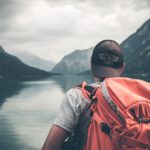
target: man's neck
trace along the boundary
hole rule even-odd
[[[94,77],[94,82],[101,82],[106,78],[104,77],[99,77],[101,78]]]

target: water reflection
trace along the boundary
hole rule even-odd
[[[16,84],[22,87],[27,87],[25,88],[15,88],[19,90],[16,90],[15,92],[14,88],[9,88],[13,90],[8,90],[3,92],[3,97],[5,97],[5,102],[3,99],[3,107],[1,107],[0,112],[0,122],[2,122],[0,125],[0,148],[3,148],[5,150],[28,150],[36,150],[40,149],[51,125],[55,117],[58,110],[63,96],[63,92],[55,82],[55,81],[50,80],[44,81],[24,82],[18,83]],[[12,84],[7,84],[2,85],[8,87],[3,87],[6,89],[12,85]],[[8,91],[8,95],[7,96],[7,91]],[[9,94],[9,93],[13,93],[14,94]],[[14,86],[17,87],[19,86]]]
[[[36,150],[36,149],[32,147],[27,144],[23,143],[18,136],[17,136],[15,131],[13,131],[12,127],[8,120],[4,118],[2,119],[0,116],[0,123],[1,121],[0,128],[0,149],[3,150]]]
[[[89,76],[83,76],[79,75],[81,76],[75,75],[65,75],[63,76],[53,76],[52,79],[56,81],[57,81],[57,82],[60,86],[63,91],[65,92],[69,90],[70,88],[75,87],[75,86],[80,84],[81,82],[86,81],[88,83],[92,83],[93,81],[93,77]]]
[[[21,82],[5,81],[0,81],[0,106],[1,104],[0,111],[0,149],[5,150],[38,150],[41,148],[46,136],[53,121],[58,111],[63,97],[65,92],[69,89],[79,84],[83,81],[90,83],[94,80],[89,76],[55,76],[48,79],[40,81]],[[145,80],[149,81],[150,78],[146,78]]]
[[[18,82],[8,81],[4,80],[0,80],[0,106],[2,106],[2,105],[7,99],[8,98],[13,96],[14,95],[18,94],[22,89],[22,88],[26,87],[24,86]]]
[[[32,148],[27,145],[22,145],[19,139],[16,135],[15,131],[12,130],[12,126],[11,125],[1,110],[0,117],[0,148],[3,150],[7,150],[11,149],[20,150],[20,147],[23,150],[31,149]],[[27,87],[27,86],[22,84],[19,82],[8,81],[4,80],[0,80],[0,106],[3,111],[2,105],[6,103],[9,98],[19,94],[23,88]]]

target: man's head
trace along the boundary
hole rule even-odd
[[[91,67],[94,77],[98,78],[109,77],[115,77],[120,76],[124,69],[124,61],[122,48],[120,46],[116,41],[110,40],[103,40],[97,44],[93,50],[93,53],[91,59]]]

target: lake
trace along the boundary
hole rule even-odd
[[[6,81],[0,80],[0,150],[40,150],[56,115],[58,111],[63,97],[65,92],[70,88],[82,82],[80,81],[86,80],[88,83],[93,81],[90,77],[86,76],[87,77],[79,76],[66,76],[60,77],[56,76],[46,80],[38,81],[18,82],[10,81]]]
[[[91,84],[93,78],[86,76],[54,76],[48,79],[40,81],[28,81],[24,82],[6,81],[0,80],[0,150],[37,150],[41,149],[47,135],[55,117],[59,109],[64,94],[68,89],[77,85],[82,81],[86,81]],[[147,80],[150,78],[146,79]]]

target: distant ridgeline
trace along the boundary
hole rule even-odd
[[[77,50],[67,55],[57,64],[56,63],[55,67],[50,71],[54,73],[69,74],[77,74],[81,72],[89,70],[90,66],[90,60],[92,52],[92,48],[88,49],[82,50]]]
[[[21,51],[17,50],[10,52],[15,56],[16,56],[24,63],[35,68],[37,68],[41,70],[48,71],[50,71],[54,66],[55,64],[56,63],[50,60],[46,60],[39,57],[35,55],[30,53],[30,52]]]
[[[150,76],[150,19],[144,23],[136,32],[130,36],[124,41],[123,41],[121,45],[124,50],[125,58],[126,65],[125,74],[144,75],[149,74]],[[82,74],[87,75],[91,74],[90,67],[90,60],[92,52],[92,48],[84,50],[77,50],[67,55],[56,65],[54,67],[51,72],[65,74]]]
[[[150,74],[150,19],[144,23],[135,33],[130,36],[121,44],[124,50],[126,66],[125,73],[132,73],[136,75],[140,74],[147,75],[145,74]]]
[[[64,57],[59,63],[55,65],[51,71],[51,73],[46,71],[42,71],[46,68],[43,67],[43,69],[38,69],[34,67],[29,66],[29,61],[21,61],[22,59],[21,60],[16,57],[5,52],[3,48],[0,45],[0,78],[5,78],[22,79],[29,80],[48,77],[49,76],[53,74],[68,74],[87,75],[91,75],[90,66],[90,62],[92,51],[93,48],[91,48],[83,50],[77,50],[65,56]],[[124,41],[123,41],[121,45],[124,51],[125,57],[125,61],[126,65],[124,74],[142,75],[144,76],[149,75],[150,77],[150,19],[149,19],[133,34],[130,36]],[[28,62],[28,65],[27,65],[23,62]],[[34,65],[33,61],[30,61],[33,63],[30,65]]]
[[[31,67],[23,63],[21,60],[14,56],[9,54],[6,52],[5,51],[2,47],[1,45],[0,48],[0,78],[5,78],[9,79],[8,78],[20,80],[27,80],[38,79],[47,77],[51,75],[50,73],[42,70]]]

